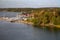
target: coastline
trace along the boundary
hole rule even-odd
[[[33,23],[31,22],[19,20],[17,21],[9,21],[12,23],[22,23],[29,24],[33,25]]]
[[[2,17],[0,17],[0,21],[1,20],[13,23],[22,23],[34,25],[32,22],[30,22],[22,20],[15,20],[9,21],[9,18],[8,20]],[[57,27],[55,28],[60,28],[60,25],[48,24],[40,24],[40,26],[45,27],[54,28]]]
[[[44,27],[55,28],[60,28],[60,25],[56,25],[48,24],[40,24],[40,26]],[[25,21],[19,20],[12,22],[15,23],[13,22],[17,23],[22,23],[34,25],[32,22]]]

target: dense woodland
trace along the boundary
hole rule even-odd
[[[32,22],[35,23],[33,24],[38,26],[39,25],[49,24],[52,25],[59,25],[60,28],[60,8],[44,8],[46,9],[41,8],[43,9],[38,9],[33,11],[34,14],[34,18]]]
[[[15,12],[28,12],[35,9],[31,8],[0,8],[0,11],[4,11]]]

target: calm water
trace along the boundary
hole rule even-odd
[[[21,24],[15,23],[11,23],[3,21],[0,21],[0,40],[60,40],[60,31],[55,31],[57,32],[53,31],[49,31],[45,29],[42,29],[34,27],[31,25],[20,23]]]
[[[0,18],[1,16],[8,17],[16,17],[17,14],[21,14],[21,12],[0,12]]]

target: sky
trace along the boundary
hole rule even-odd
[[[60,7],[60,0],[0,0],[0,8],[34,8],[47,7]]]

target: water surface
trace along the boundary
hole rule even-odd
[[[20,24],[16,23],[10,23],[2,21],[0,21],[0,40],[60,40],[60,32],[58,31],[56,32],[52,31],[52,32],[44,29],[36,28],[31,25],[29,25],[21,23]]]
[[[19,23],[13,23],[2,21],[0,21],[0,40],[60,40],[60,31],[51,31],[44,29],[34,27],[31,25],[26,24],[22,23],[18,24]],[[2,15],[5,13],[0,13]],[[15,15],[13,11],[12,13]],[[12,14],[9,15],[10,17],[11,15]],[[7,13],[9,14],[9,12]]]

